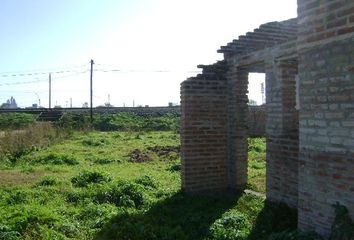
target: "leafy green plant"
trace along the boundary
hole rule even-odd
[[[143,186],[147,189],[155,189],[157,186],[156,180],[153,178],[149,176],[145,175],[136,179],[135,180],[134,182]]]
[[[354,238],[354,225],[353,221],[350,216],[348,210],[345,206],[341,205],[337,202],[337,203],[333,205],[333,206],[335,210],[335,218],[333,224],[331,228],[331,234],[329,239],[332,240],[353,240]]]
[[[6,201],[7,204],[20,204],[27,203],[29,197],[27,191],[21,190],[18,190],[11,192],[7,198]]]
[[[54,153],[50,153],[46,155],[38,158],[34,160],[34,162],[44,164],[64,165],[75,165],[79,164],[79,162],[74,156],[70,156],[65,154]]]
[[[72,177],[71,182],[75,187],[85,187],[90,184],[93,183],[106,183],[112,181],[112,179],[109,173],[96,171],[82,171],[84,172],[80,172],[79,175]]]
[[[146,201],[145,196],[145,188],[140,184],[134,182],[126,181],[119,181],[116,183],[104,186],[100,186],[99,188],[93,188],[91,194],[94,201],[100,203],[110,203],[114,204],[118,206],[132,207],[136,207],[138,208],[144,205]]]
[[[248,151],[252,153],[265,153],[266,151],[266,149],[265,138],[249,138],[248,141]]]
[[[173,164],[172,166],[167,169],[172,172],[177,172],[181,171],[181,167],[182,167],[180,163],[176,163],[178,164]]]
[[[73,238],[79,234],[79,231],[77,227],[73,223],[69,222],[65,222],[56,227],[59,232],[63,233],[66,237],[71,238]]]
[[[247,239],[249,233],[251,229],[251,225],[247,218],[244,214],[237,212],[233,212],[232,214],[224,216],[221,218],[215,221],[210,228],[210,235],[211,235],[210,239],[227,240],[240,240]]]
[[[58,184],[58,179],[54,177],[50,176],[45,176],[47,177],[44,177],[35,185],[40,186],[53,186]]]
[[[3,226],[0,222],[0,240],[17,240],[20,235],[20,233],[16,231],[14,231],[8,227],[4,225]]]

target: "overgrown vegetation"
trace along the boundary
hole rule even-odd
[[[262,198],[249,194],[224,194],[208,196],[189,195],[181,192],[181,171],[179,135],[174,129],[157,124],[152,128],[144,127],[145,118],[121,115],[103,116],[105,120],[101,122],[105,132],[85,131],[73,131],[60,141],[54,141],[58,137],[56,129],[49,124],[36,124],[22,130],[20,135],[16,132],[8,132],[5,139],[15,144],[22,141],[26,142],[24,149],[31,149],[16,155],[2,150],[3,163],[0,172],[0,240],[45,239],[172,239],[219,240],[237,239],[241,240],[284,239],[320,239],[313,233],[301,233],[296,231],[297,215],[295,211],[283,205],[269,203]],[[265,193],[265,140],[261,138],[249,139],[249,188],[260,193]],[[345,208],[338,204],[336,222],[332,230],[333,234],[331,240],[350,239],[353,224]],[[78,121],[74,124],[64,118],[58,126],[74,129],[79,128],[85,129],[86,120]],[[0,138],[1,149],[8,143]],[[152,131],[153,128],[174,131]],[[165,117],[171,121],[175,121],[173,116]],[[24,139],[15,141],[10,137]],[[123,131],[108,131],[116,128]],[[38,133],[38,141],[33,136]],[[127,122],[122,124],[124,117]]]
[[[20,130],[9,130],[3,131],[0,137],[0,164],[13,164],[17,161],[23,156],[35,151],[46,148],[53,143],[57,142],[65,136],[65,132],[59,131],[53,127],[50,123],[33,123],[24,128]]]
[[[95,114],[92,125],[93,128],[98,131],[178,131],[180,123],[179,116],[174,115],[170,114],[166,114],[161,116],[139,116],[135,114],[122,112],[123,113],[107,114]],[[76,129],[86,129],[90,127],[90,120],[88,115],[76,114],[65,114],[60,121],[58,125],[62,127]]]
[[[4,166],[0,174],[0,213],[1,239],[171,239],[230,239],[236,236],[243,239],[252,233],[259,214],[265,206],[263,199],[250,195],[236,196],[230,195],[202,197],[186,195],[180,192],[180,181],[179,134],[170,131],[150,132],[96,132],[88,131],[86,132],[73,132],[69,139],[27,153],[18,157],[12,165]],[[150,161],[136,161],[141,158],[135,152],[148,154]],[[234,230],[233,226],[245,226],[238,230]]]
[[[32,114],[20,113],[2,113],[4,114],[0,114],[0,130],[16,129],[17,130],[21,129],[35,123],[36,119],[36,116]]]
[[[249,138],[248,141],[248,188],[256,192],[265,193],[266,189],[265,188],[265,183],[266,175],[265,177],[266,159],[266,147],[265,138]]]

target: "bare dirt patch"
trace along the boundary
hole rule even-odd
[[[153,159],[150,154],[149,152],[144,152],[138,149],[133,149],[128,155],[130,159],[131,162],[145,162],[152,161]]]
[[[175,160],[179,158],[180,156],[180,146],[156,146],[152,147],[148,147],[147,149],[150,151],[155,153],[160,157],[166,158],[170,160]]]
[[[10,186],[19,185],[30,184],[37,181],[40,178],[46,175],[45,172],[29,172],[29,173],[14,171],[7,170],[4,170],[0,171],[0,186]]]

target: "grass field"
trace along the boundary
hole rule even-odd
[[[23,154],[13,164],[2,163],[0,173],[0,239],[214,239],[267,239],[271,232],[296,228],[296,214],[284,206],[277,206],[266,203],[263,199],[249,194],[238,195],[224,194],[209,196],[195,196],[182,193],[180,187],[179,133],[165,131],[153,132],[75,132],[68,138],[58,143]],[[263,193],[265,190],[265,139],[251,139],[249,155],[249,189]]]

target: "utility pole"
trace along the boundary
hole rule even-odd
[[[90,74],[90,115],[91,125],[93,122],[93,82],[92,84],[93,76],[93,66],[94,62],[92,59],[90,62],[91,67]]]
[[[51,109],[51,73],[49,73],[49,109]]]
[[[70,108],[72,108],[72,98],[70,98]]]

